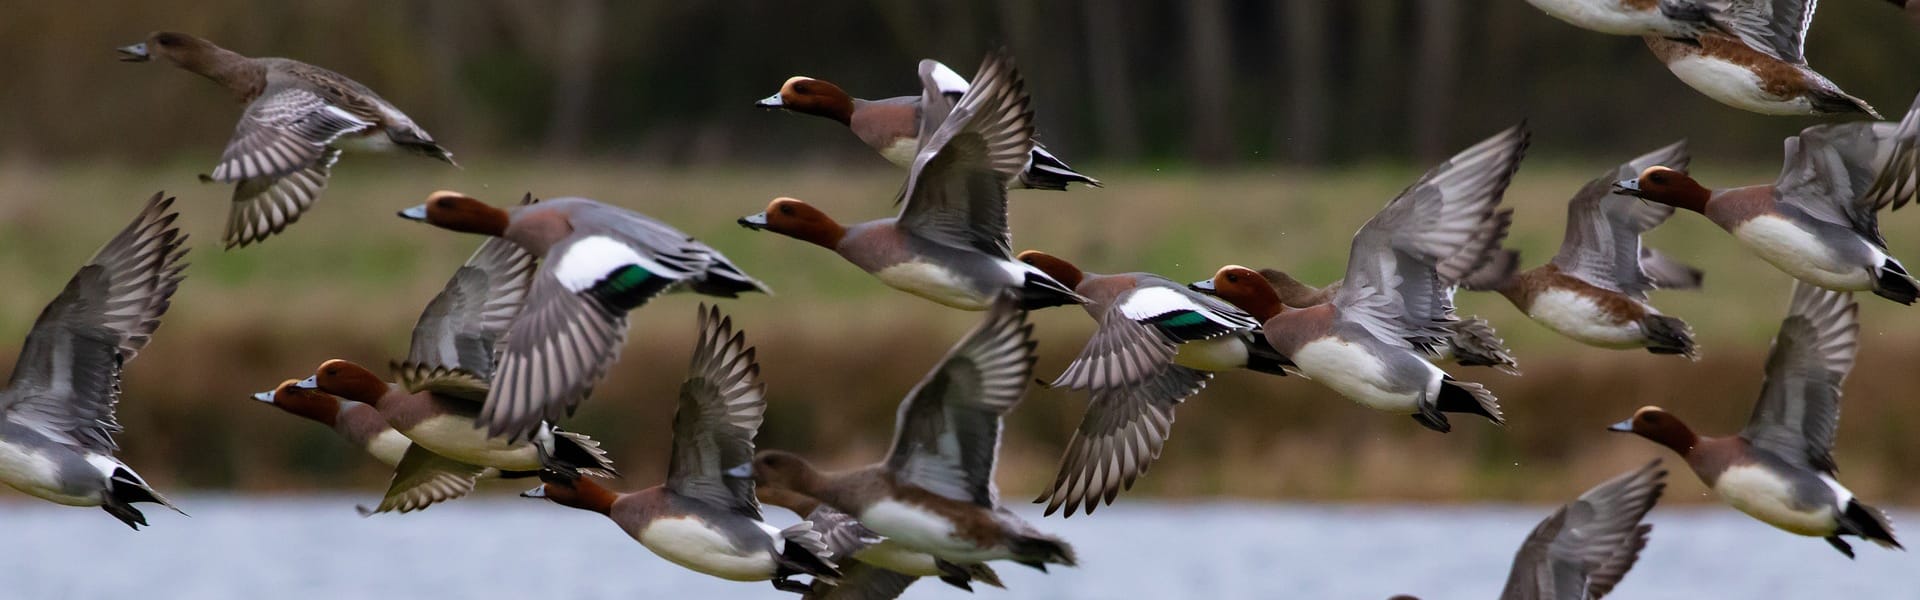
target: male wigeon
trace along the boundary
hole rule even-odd
[[[1455,320],[1448,325],[1449,333],[1422,349],[1429,359],[1442,362],[1449,361],[1462,366],[1484,366],[1494,368],[1504,373],[1517,376],[1521,374],[1515,357],[1489,321],[1478,317],[1459,318],[1455,312]],[[1342,282],[1337,280],[1323,287],[1315,287],[1300,281],[1284,271],[1270,268],[1263,268],[1256,271],[1272,286],[1284,305],[1294,308],[1305,308],[1328,302],[1337,293]],[[1510,261],[1501,261],[1508,265],[1515,264]]]
[[[158,57],[222,85],[247,107],[215,170],[205,179],[236,184],[224,241],[229,249],[264,240],[297,220],[320,196],[344,144],[351,141],[370,149],[398,148],[454,164],[453,157],[407,115],[358,82],[320,67],[284,58],[248,58],[186,33],[154,32],[143,42],[119,48],[122,61],[145,62]]]
[[[1516,552],[1501,600],[1598,600],[1611,592],[1637,561],[1646,544],[1653,526],[1642,522],[1664,491],[1667,472],[1657,459],[1642,467],[1618,476],[1592,488],[1539,523]],[[1396,600],[1419,600],[1412,595],[1398,595]]]
[[[1651,51],[1679,80],[1714,100],[1739,109],[1768,115],[1810,115],[1858,112],[1880,117],[1869,104],[1848,94],[1808,66],[1803,45],[1816,3],[1811,0],[1528,0],[1544,12],[1578,27],[1609,34],[1641,36]]]
[[[839,122],[888,161],[902,168],[912,168],[920,151],[922,112],[925,106],[921,96],[905,96],[874,100],[855,99],[834,83],[810,77],[796,76],[788,79],[776,93],[755,103],[758,107],[784,110],[822,117]],[[1098,180],[1075,171],[1035,141],[1030,150],[1030,160],[1018,176],[1009,180],[1007,185],[1023,188],[1065,191],[1071,182],[1100,187]],[[923,81],[930,81],[937,91],[948,98],[948,102],[934,105],[947,110],[972,87],[967,80],[945,65],[934,60],[922,60],[920,68]]]
[[[480,419],[492,434],[518,439],[540,432],[542,423],[556,421],[571,414],[617,359],[627,335],[627,314],[662,293],[685,290],[728,299],[746,292],[769,291],[716,250],[678,230],[636,212],[584,198],[533,199],[530,195],[511,210],[497,208],[457,192],[442,191],[433,193],[426,203],[401,211],[400,216],[455,231],[492,236],[510,241],[541,260],[522,312],[513,319]]]
[[[773,450],[761,451],[754,461],[753,472],[760,485],[795,491],[855,517],[873,531],[909,549],[924,552],[951,564],[964,566],[994,560],[1009,560],[1044,571],[1047,564],[1075,565],[1075,551],[1064,541],[1041,532],[1000,504],[993,479],[1003,417],[1022,399],[1035,362],[1032,328],[1022,310],[1003,300],[901,401],[890,455],[877,464],[842,472],[824,473],[796,454]]]
[[[1827,290],[1796,282],[1788,314],[1774,340],[1759,400],[1746,427],[1735,436],[1705,437],[1696,434],[1676,416],[1654,406],[1642,407],[1630,419],[1611,426],[1611,431],[1635,433],[1678,452],[1701,480],[1728,504],[1765,523],[1798,535],[1822,537],[1850,559],[1855,554],[1841,535],[1854,535],[1892,549],[1901,549],[1884,514],[1860,501],[1834,478],[1836,466],[1831,453],[1837,428],[1842,383],[1852,366],[1858,343],[1857,305],[1849,293]]]
[[[843,574],[837,584],[816,580],[809,598],[830,599],[883,599],[896,597],[921,577],[936,577],[957,588],[970,591],[974,582],[1004,588],[996,572],[987,564],[956,565],[942,561],[929,554],[909,549],[874,532],[849,515],[808,496],[789,490],[758,485],[755,492],[762,503],[782,507],[811,522],[837,560]]]
[[[1446,433],[1451,427],[1443,412],[1472,413],[1503,424],[1495,394],[1478,384],[1458,381],[1425,358],[1427,348],[1450,335],[1451,305],[1447,288],[1482,266],[1492,256],[1460,257],[1459,251],[1499,227],[1498,205],[1527,147],[1529,134],[1524,124],[1506,130],[1458,154],[1433,169],[1387,204],[1355,234],[1344,281],[1330,302],[1303,309],[1288,308],[1265,278],[1249,268],[1230,265],[1192,286],[1227,300],[1262,321],[1265,338],[1302,373],[1356,402],[1377,410],[1406,414],[1430,429]]]
[[[1036,267],[1088,299],[1082,307],[1100,326],[1068,368],[1050,385],[1091,392],[1087,409],[1062,458],[1055,481],[1035,502],[1046,502],[1049,515],[1064,506],[1069,517],[1084,503],[1089,515],[1103,502],[1110,504],[1121,490],[1130,488],[1160,454],[1174,420],[1176,407],[1204,387],[1216,371],[1247,369],[1281,376],[1290,364],[1267,344],[1255,319],[1234,306],[1152,273],[1103,274],[1086,272],[1064,259],[1031,249],[1018,254],[1018,260]]]
[[[612,466],[596,441],[546,425],[526,441],[487,434],[478,417],[496,371],[502,340],[530,293],[534,272],[532,255],[506,239],[488,239],[424,309],[414,329],[407,359],[391,365],[397,381],[391,384],[364,367],[345,360],[328,360],[297,387],[321,391],[374,407],[390,426],[414,443],[397,465],[392,483],[377,512],[416,510],[465,495],[488,467],[506,471],[536,471],[544,469],[612,476]]]
[[[1477,289],[1497,291],[1531,319],[1564,336],[1589,345],[1605,348],[1644,348],[1653,353],[1697,357],[1692,330],[1683,320],[1662,314],[1648,302],[1648,290],[1667,287],[1686,288],[1699,286],[1700,272],[1658,254],[1642,244],[1640,235],[1665,221],[1675,211],[1671,206],[1641,201],[1611,191],[1612,183],[1655,165],[1667,165],[1683,171],[1690,159],[1684,140],[1633,159],[1587,183],[1569,202],[1566,232],[1560,250],[1549,263]]]
[[[70,280],[62,292],[46,306],[30,330],[5,388],[0,389],[0,482],[30,495],[68,506],[97,506],[134,529],[148,524],[134,503],[154,503],[180,511],[113,454],[119,449],[112,436],[121,430],[114,413],[121,394],[120,371],[149,342],[182,278],[185,236],[174,223],[173,199],[156,193],[131,223],[107,243]]]
[[[816,207],[792,198],[775,198],[764,212],[739,219],[741,226],[778,233],[830,249],[891,287],[962,310],[985,310],[1002,295],[1014,294],[1026,310],[1083,302],[1069,287],[1013,257],[1007,219],[1007,198],[1003,183],[1024,168],[1031,143],[1031,110],[1023,82],[1010,57],[997,52],[988,56],[979,70],[979,80],[951,111],[924,111],[922,129],[932,131],[908,177],[899,216],[844,227]],[[928,106],[944,100],[923,64]]]
[[[1809,127],[1785,141],[1785,165],[1777,182],[1730,189],[1709,190],[1685,172],[1666,166],[1653,166],[1615,184],[1614,191],[1702,214],[1768,262],[1797,279],[1829,289],[1841,291],[1868,291],[1903,304],[1912,304],[1920,293],[1920,286],[1899,261],[1888,255],[1878,224],[1878,210],[1889,205],[1897,210],[1920,192],[1920,104],[1919,97],[1900,123],[1860,122]]]
[[[753,439],[762,422],[766,405],[754,349],[746,345],[744,335],[734,331],[731,319],[702,304],[699,314],[699,336],[687,377],[682,384],[673,425],[672,451],[666,483],[635,492],[616,493],[589,479],[542,474],[545,484],[522,495],[607,515],[629,535],[657,555],[690,570],[733,581],[771,581],[777,589],[807,594],[811,587],[789,578],[800,573],[831,582],[841,576],[824,541],[808,520],[781,531],[763,521],[751,469],[755,451]]]

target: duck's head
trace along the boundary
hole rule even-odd
[[[810,462],[797,454],[780,450],[763,450],[756,454],[753,464],[753,476],[757,486],[789,491],[804,494],[809,490],[817,471]]]
[[[1220,268],[1212,278],[1189,284],[1191,289],[1221,298],[1262,321],[1269,319],[1281,311],[1282,304],[1272,284],[1260,273],[1249,268],[1237,265],[1228,265]]]
[[[845,229],[823,211],[803,201],[793,198],[781,197],[772,201],[764,212],[740,218],[737,223],[749,229],[770,231],[819,245],[834,250],[845,235]]]
[[[508,211],[492,206],[459,192],[442,190],[432,193],[425,203],[402,210],[398,214],[401,218],[424,222],[448,230],[492,236],[503,236],[511,222],[511,217]]]
[[[756,107],[787,110],[829,118],[850,125],[853,108],[853,98],[838,86],[830,82],[803,76],[795,76],[788,79],[777,93],[755,102]]]
[[[158,31],[152,33],[142,42],[120,47],[115,50],[119,53],[119,60],[125,62],[148,62],[157,57],[162,58],[178,66],[191,68],[201,64],[221,49],[210,42],[189,34],[174,32]]]
[[[788,510],[804,518],[818,508],[820,501],[812,497],[786,488],[767,485],[756,485],[755,491],[757,498],[761,503],[780,507]]]
[[[1698,442],[1698,437],[1688,426],[1677,417],[1657,406],[1646,406],[1637,410],[1630,419],[1617,423],[1609,427],[1609,431],[1635,434],[1666,446],[1683,455],[1688,454]]]
[[[1033,266],[1069,288],[1077,288],[1084,279],[1084,272],[1073,264],[1063,259],[1035,250],[1027,250],[1018,254],[1016,258],[1023,263]]]
[[[588,477],[567,477],[551,471],[541,471],[540,477],[542,485],[522,493],[522,497],[528,498],[545,499],[564,506],[606,514],[610,512],[614,501],[618,498],[617,494]]]
[[[341,405],[341,399],[317,389],[299,387],[300,381],[291,379],[284,381],[273,390],[253,394],[252,398],[276,407],[286,412],[309,419],[330,427],[336,425]]]
[[[321,392],[376,406],[389,389],[387,383],[371,371],[362,366],[347,360],[333,359],[321,364],[310,377],[295,384],[296,388]]]
[[[1654,202],[1697,212],[1703,212],[1712,194],[1710,190],[1700,184],[1685,172],[1663,166],[1656,165],[1643,170],[1638,177],[1617,182],[1613,185],[1612,192],[1637,197]]]

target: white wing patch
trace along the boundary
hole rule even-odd
[[[938,89],[945,94],[964,95],[970,88],[969,81],[944,64],[936,62],[937,67],[932,71],[932,76]]]
[[[672,277],[677,271],[669,270],[643,256],[626,244],[606,236],[590,236],[572,244],[559,259],[553,271],[555,276],[566,289],[576,293],[590,288],[622,266],[637,265],[653,274]]]
[[[1123,315],[1132,320],[1139,320],[1176,311],[1192,311],[1211,316],[1210,311],[1177,291],[1161,287],[1143,287],[1131,293],[1119,307]]]

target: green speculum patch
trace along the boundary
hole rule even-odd
[[[635,265],[624,265],[608,274],[587,291],[587,294],[607,309],[616,312],[629,311],[641,305],[673,283],[673,280],[655,275],[645,269]]]

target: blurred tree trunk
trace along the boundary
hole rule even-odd
[[[1359,151],[1371,154],[1404,155],[1406,139],[1393,133],[1403,131],[1406,123],[1403,107],[1391,101],[1403,95],[1401,83],[1407,75],[1403,58],[1407,49],[1395,25],[1400,8],[1398,3],[1373,1],[1344,4],[1353,22],[1346,51],[1357,59],[1351,67],[1350,88],[1344,91],[1343,97],[1348,99],[1343,112],[1360,116],[1352,123],[1368,125],[1366,138],[1350,140]]]
[[[568,0],[555,8],[562,11],[555,31],[557,38],[549,58],[553,81],[549,122],[543,146],[547,154],[572,155],[580,153],[584,144],[597,70],[603,51],[602,39],[604,6],[602,0]]]
[[[1187,67],[1191,97],[1186,114],[1192,118],[1190,145],[1194,159],[1204,164],[1221,164],[1230,159],[1232,148],[1230,112],[1231,102],[1230,78],[1231,72],[1227,5],[1224,0],[1189,0],[1184,3],[1186,15]]]
[[[451,129],[464,132],[469,138],[479,135],[490,136],[497,132],[480,131],[471,117],[466,95],[458,92],[464,87],[460,82],[462,32],[468,30],[461,16],[464,4],[449,0],[419,4],[423,12],[419,17],[424,21],[427,76],[434,89],[440,92],[434,95],[435,105],[432,118],[422,122],[429,128],[443,122]]]
[[[1413,89],[1419,92],[1405,95],[1410,104],[1406,112],[1412,116],[1413,142],[1415,153],[1423,162],[1430,162],[1445,156],[1449,151],[1449,133],[1452,116],[1460,50],[1459,19],[1459,0],[1424,0],[1416,4],[1418,32]]]
[[[1140,158],[1141,140],[1133,102],[1134,94],[1126,53],[1131,46],[1128,31],[1123,20],[1125,7],[1097,0],[1087,0],[1080,5],[1086,31],[1084,36],[1092,80],[1089,95],[1102,154],[1113,159],[1131,161]]]
[[[1285,156],[1293,163],[1306,165],[1319,164],[1325,160],[1329,97],[1327,70],[1328,28],[1330,24],[1326,0],[1285,0],[1275,11],[1276,24],[1273,30],[1283,32],[1277,49],[1283,55],[1276,65],[1284,70],[1284,75],[1273,77],[1275,82],[1284,82],[1285,89],[1278,96],[1285,99],[1286,115],[1283,127],[1275,131],[1274,148],[1285,148]]]

